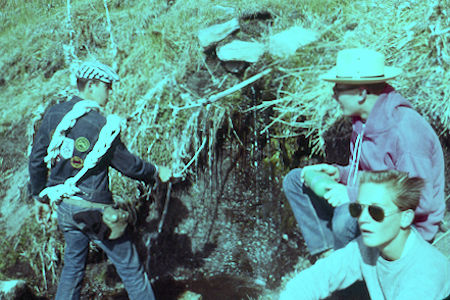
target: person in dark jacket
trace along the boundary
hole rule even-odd
[[[109,187],[108,170],[110,166],[129,177],[150,184],[158,180],[165,182],[171,178],[171,170],[166,167],[149,163],[130,153],[120,139],[121,122],[118,118],[105,118],[99,110],[107,103],[113,82],[119,80],[118,75],[109,67],[98,62],[84,62],[76,73],[79,96],[75,96],[69,101],[55,105],[48,110],[36,135],[29,159],[30,187],[32,196],[37,201],[56,205],[59,227],[64,234],[66,244],[63,268],[55,299],[80,299],[81,283],[85,273],[86,260],[90,240],[102,248],[114,265],[123,282],[130,299],[155,299],[149,280],[140,261],[135,247],[126,231],[113,239],[111,231],[102,218],[104,211],[113,207],[114,202]]]

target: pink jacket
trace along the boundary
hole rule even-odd
[[[438,230],[439,223],[443,218],[445,210],[444,189],[444,161],[442,149],[438,138],[431,126],[412,108],[411,104],[395,91],[391,91],[380,95],[365,124],[358,118],[352,119],[353,131],[350,146],[351,153],[349,166],[338,166],[340,173],[340,182],[348,185],[349,199],[355,202],[358,189],[353,183],[358,171],[351,171],[353,157],[353,165],[358,166],[357,170],[380,170],[393,169],[408,172],[410,176],[417,176],[425,179],[426,183],[419,205],[415,212],[414,225],[422,236],[429,241],[434,237]],[[357,142],[358,138],[362,143]]]

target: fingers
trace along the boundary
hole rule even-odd
[[[158,171],[158,175],[161,181],[161,182],[165,182],[169,181],[172,176],[172,170],[164,166],[160,166]]]
[[[327,173],[328,175],[332,176],[339,173],[337,167],[334,166],[329,164],[323,163],[320,164],[305,166],[302,170],[301,174],[303,177],[304,172],[310,171],[315,171]]]
[[[346,203],[350,202],[347,192],[347,190],[345,186],[341,184],[334,184],[329,186],[329,190],[322,196],[328,201],[328,203],[334,207],[336,207]]]
[[[333,195],[332,191],[329,191],[324,194],[324,198],[327,200],[330,205],[334,207],[338,206],[338,201],[339,203],[338,198]]]
[[[339,196],[331,194],[327,194],[329,195],[324,195],[324,197],[328,202],[331,206],[336,207],[341,205],[342,204],[343,204],[342,198]]]
[[[170,180],[170,176],[161,176],[159,177],[161,182],[165,183],[169,181]]]
[[[305,180],[306,175],[307,177],[307,173],[315,171],[316,172],[322,172],[323,166],[322,168],[321,164],[316,164],[318,165],[312,165],[306,166],[303,168],[302,168],[300,176],[303,183]]]
[[[335,166],[327,164],[321,164],[322,172],[324,172],[331,176],[338,174],[338,170]]]
[[[38,223],[42,225],[43,225],[47,224],[50,220],[51,219],[52,211],[49,205],[43,204],[36,204],[35,211],[35,218]]]
[[[304,176],[306,167],[304,168],[302,168],[300,175],[301,180],[304,181]]]

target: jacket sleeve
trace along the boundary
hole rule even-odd
[[[349,173],[350,165],[344,166],[339,165],[335,164],[334,165],[339,171],[339,183],[345,184],[346,186]]]
[[[417,229],[422,236],[427,240],[431,240],[437,232],[439,223],[442,219],[445,211],[444,190],[443,159],[442,160],[442,165],[436,166],[432,161],[430,157],[424,155],[411,153],[409,151],[402,154],[396,162],[396,169],[400,171],[408,172],[409,176],[414,177],[420,177],[425,180],[425,184],[419,204],[415,212],[416,218],[414,222]],[[436,182],[436,180],[433,176],[433,172],[438,172],[443,173],[437,178],[442,177],[441,182]]]
[[[323,299],[331,295],[334,291],[346,288],[355,282],[362,279],[361,265],[361,256],[357,240],[354,240],[345,247],[336,251],[329,256],[316,262],[313,266],[301,272],[289,281],[284,289],[280,294],[280,300],[295,300],[299,299],[306,300]]]
[[[140,158],[130,153],[126,147],[122,142],[119,135],[113,143],[111,151],[111,166],[126,176],[134,179],[143,181],[146,183],[153,183],[157,171],[156,166],[143,160]]]
[[[50,141],[49,118],[47,114],[44,118],[40,127],[36,134],[31,152],[30,154],[28,167],[29,167],[30,183],[31,195],[36,196],[46,187],[48,175],[48,170],[43,158],[47,155],[47,151]]]

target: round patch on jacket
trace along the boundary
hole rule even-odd
[[[68,159],[71,158],[74,152],[74,140],[66,137],[64,137],[62,143],[60,147],[60,154],[64,159]]]
[[[76,139],[75,144],[75,149],[79,151],[80,152],[85,152],[89,149],[90,145],[90,144],[89,140],[85,137],[80,137]]]
[[[73,167],[77,169],[78,169],[82,168],[84,163],[83,159],[77,156],[73,156],[70,161],[70,162],[72,166]]]

